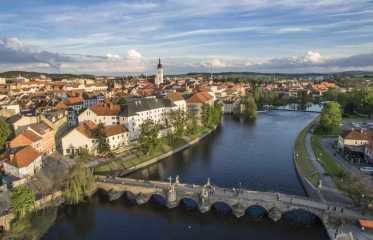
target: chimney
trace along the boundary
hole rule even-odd
[[[364,134],[364,130],[362,129],[360,130],[361,134]]]
[[[11,163],[12,159],[13,161],[14,155],[12,152],[9,156],[10,160]]]
[[[111,102],[110,104],[110,110],[114,109],[113,108],[113,104]]]
[[[352,132],[354,129],[355,128],[351,128]]]

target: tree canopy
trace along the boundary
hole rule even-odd
[[[373,111],[373,95],[372,93],[368,93],[360,100],[359,109],[360,112],[366,114],[370,115],[369,116],[369,118],[371,113],[372,115]]]
[[[325,105],[321,112],[320,125],[321,129],[327,134],[331,133],[334,127],[338,125],[341,119],[341,113],[339,109],[340,105],[336,102],[330,102]]]
[[[126,104],[127,102],[127,101],[124,97],[121,97],[120,99],[119,97],[118,104]]]
[[[4,145],[7,139],[11,133],[11,130],[9,128],[9,124],[4,121],[0,119],[0,150],[4,149],[3,148],[3,144]]]
[[[158,138],[158,136],[160,132],[160,126],[157,124],[151,119],[146,119],[140,126],[140,134],[138,140],[138,148],[139,150],[144,152],[148,155],[151,151],[152,152],[156,151],[165,144],[165,139],[162,137]]]
[[[95,138],[98,140],[97,151],[99,155],[104,155],[109,152],[110,152],[110,147],[105,128],[106,127],[102,124],[104,123],[99,123],[98,126],[95,131]]]
[[[13,211],[12,212],[15,216],[19,218],[19,220],[23,220],[25,215],[25,212],[31,209],[35,200],[34,192],[33,190],[29,190],[27,184],[26,186],[22,186],[10,189],[10,194],[11,202],[10,206],[11,206]]]
[[[201,107],[201,122],[204,126],[209,128],[214,126],[214,122],[213,109],[209,104],[205,103],[203,103]]]
[[[245,105],[244,106],[244,109],[242,113],[242,116],[248,118],[256,118],[258,114],[257,111],[257,106],[253,97],[250,96],[252,95],[246,95],[246,97],[241,99],[241,104]]]
[[[170,120],[175,129],[175,131],[173,135],[176,139],[181,139],[185,134],[185,127],[188,127],[190,124],[191,114],[180,108],[176,108],[178,109],[172,110],[168,113],[168,117]]]
[[[76,204],[83,200],[85,196],[89,196],[93,190],[94,184],[94,179],[92,174],[89,168],[82,163],[78,163],[78,164],[68,169],[64,182],[65,187],[64,188],[64,195],[66,199],[66,204]]]

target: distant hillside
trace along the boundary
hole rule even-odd
[[[285,78],[306,78],[323,76],[328,75],[361,75],[372,74],[373,72],[367,71],[348,71],[344,72],[324,73],[295,73],[291,74],[281,73],[269,73],[247,72],[227,72],[213,73],[213,77],[222,76],[227,77],[225,78],[232,77],[241,77],[248,78],[252,77],[263,78],[274,78],[278,79]],[[197,73],[191,73],[175,75],[166,75],[169,77],[173,76],[180,77],[206,77],[204,78],[211,76],[211,72],[199,72],[201,73],[195,72]]]
[[[94,80],[95,76],[94,75],[82,74],[79,75],[75,74],[52,74],[36,72],[16,71],[10,71],[6,72],[0,73],[0,77],[5,78],[11,78],[19,76],[25,77],[29,79],[32,79],[41,75],[43,75],[47,77],[52,79],[54,81],[63,80],[61,79],[70,78],[93,78]]]
[[[244,77],[249,78],[247,77],[267,78],[299,78],[320,76],[323,74],[317,73],[290,74],[282,73],[268,73],[248,72],[221,72],[219,73],[213,73],[213,77],[222,76],[227,77],[225,78],[232,77]],[[192,73],[176,75],[169,75],[167,76],[192,77],[207,77],[211,76],[211,73],[207,72],[202,72],[204,73]]]

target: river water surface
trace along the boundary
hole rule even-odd
[[[246,215],[238,219],[232,214],[229,206],[223,203],[215,203],[210,211],[202,214],[198,211],[197,204],[192,200],[184,199],[177,208],[169,209],[165,206],[165,201],[161,196],[152,197],[147,204],[137,205],[129,195],[124,195],[116,201],[110,202],[104,193],[99,191],[92,196],[87,202],[74,206],[62,206],[59,210],[57,219],[42,239],[182,239],[232,239],[236,238],[257,239],[329,239],[320,220],[314,215],[304,211],[291,211],[283,214],[281,220],[274,222],[268,218],[265,210],[258,206],[253,206],[247,209]],[[307,196],[296,174],[292,159],[292,146],[299,132],[313,120],[318,114],[312,113],[284,111],[261,112],[255,121],[249,122],[241,120],[236,120],[227,115],[223,117],[221,125],[207,137],[198,143],[157,163],[156,163],[125,176],[130,178],[160,180],[166,181],[170,175],[174,180],[177,174],[181,182],[186,182],[201,185],[206,184],[208,176],[211,180],[211,184],[226,188],[239,187],[240,182],[242,188],[258,191],[270,191],[305,196]]]

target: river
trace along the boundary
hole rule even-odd
[[[169,209],[165,206],[165,201],[161,196],[153,197],[147,204],[137,205],[129,196],[125,195],[115,201],[110,202],[104,193],[98,191],[87,202],[74,206],[62,206],[59,210],[57,219],[42,239],[157,239],[231,239],[235,238],[260,239],[328,239],[327,234],[320,220],[313,214],[303,211],[293,211],[285,213],[279,221],[275,222],[268,218],[264,209],[258,206],[247,208],[246,215],[238,219],[232,214],[229,206],[223,203],[215,203],[210,211],[203,214],[198,211],[197,204],[191,200],[183,200],[177,208]],[[225,115],[222,120],[222,124],[214,132],[198,143],[157,163],[156,163],[125,176],[130,178],[147,179],[168,181],[170,175],[174,180],[177,174],[181,182],[187,182],[201,185],[206,184],[208,176],[211,180],[211,184],[227,188],[238,187],[241,182],[241,188],[258,191],[270,191],[305,196],[307,196],[296,174],[292,159],[292,146],[299,132],[319,114],[291,111],[271,111],[261,112],[255,121],[234,120],[230,115]]]

